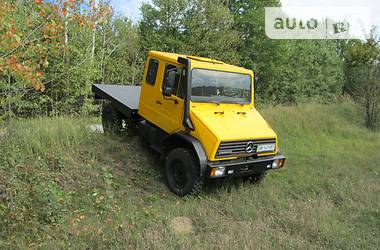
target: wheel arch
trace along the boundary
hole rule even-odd
[[[202,145],[199,140],[198,140],[192,136],[184,133],[182,132],[178,132],[180,133],[175,133],[170,135],[166,138],[165,139],[163,143],[163,151],[162,151],[164,158],[172,149],[180,147],[185,147],[191,149],[194,153],[197,158],[200,168],[200,173],[202,178],[206,175],[207,163],[208,162],[206,154],[204,149]]]

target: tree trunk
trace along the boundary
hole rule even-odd
[[[92,35],[92,44],[91,57],[92,63],[95,55],[96,41],[96,36],[98,21],[95,21],[93,30]],[[98,4],[96,0],[95,2],[95,7],[97,11]],[[93,14],[95,14],[94,12]]]
[[[105,70],[104,61],[105,61],[106,53],[106,37],[105,26],[104,24],[102,29],[103,35],[103,37],[102,54],[100,66],[101,66],[101,73],[102,83],[104,83],[104,79],[105,73],[104,75]]]
[[[11,97],[10,99],[11,91],[11,74],[12,73],[8,72],[8,87],[9,95],[7,99],[9,100],[7,100],[8,104],[8,113],[9,111],[8,116],[9,120],[11,120],[11,115],[12,117],[11,112],[12,114],[11,107]]]
[[[92,61],[95,55],[96,39],[97,24],[95,21],[95,23],[92,35],[92,46],[91,55]]]
[[[68,20],[66,20],[65,23],[64,39],[65,46],[68,46],[69,41],[68,38]]]
[[[132,64],[132,83],[130,84],[135,85],[135,76],[136,66],[138,58],[138,53],[136,53],[134,60]]]

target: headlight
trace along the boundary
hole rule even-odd
[[[275,143],[271,143],[269,144],[259,144],[257,147],[256,153],[257,151],[257,153],[270,152],[274,152],[275,150],[276,145]]]

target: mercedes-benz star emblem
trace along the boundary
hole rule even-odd
[[[252,142],[248,142],[246,146],[246,152],[248,153],[252,153],[253,152],[255,147],[254,148],[254,143]]]

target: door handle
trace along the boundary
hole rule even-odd
[[[161,102],[157,100],[156,103],[156,104],[161,105],[163,104]]]

